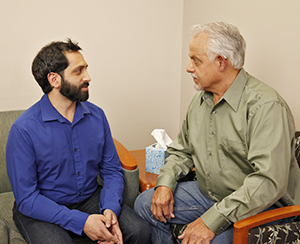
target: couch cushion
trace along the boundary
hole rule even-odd
[[[27,244],[18,230],[13,220],[12,215],[13,215],[12,210],[14,201],[14,197],[12,192],[6,192],[0,194],[0,219],[5,223],[9,237],[9,243],[18,243]],[[2,234],[1,237],[2,239]]]
[[[8,231],[6,226],[4,222],[0,219],[0,243],[2,244],[6,244],[6,243],[8,244]]]

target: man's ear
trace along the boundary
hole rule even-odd
[[[60,75],[56,73],[52,72],[50,72],[49,74],[48,72],[47,78],[50,84],[53,88],[58,88],[60,87],[61,79]]]
[[[227,62],[228,62],[227,58],[221,55],[218,55],[216,59],[216,61],[219,67],[220,71],[222,71],[226,68],[228,64]]]

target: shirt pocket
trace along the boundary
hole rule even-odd
[[[220,165],[223,170],[226,170],[241,171],[246,173],[253,172],[253,167],[247,158],[248,152],[246,145],[243,141],[236,141],[228,139],[224,137],[223,137],[220,144],[219,145],[220,161]]]

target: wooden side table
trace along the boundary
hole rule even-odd
[[[134,150],[130,151],[131,155],[135,158],[139,167],[139,180],[140,192],[142,192],[146,190],[154,187],[156,183],[158,176],[158,175],[147,172],[146,173],[146,168],[145,149],[141,149],[143,150]]]

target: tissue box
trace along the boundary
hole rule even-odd
[[[149,172],[155,174],[159,174],[160,170],[160,169],[164,164],[165,160],[169,155],[166,150],[167,149],[156,149],[155,146],[158,143],[156,143],[146,147],[146,172]]]

